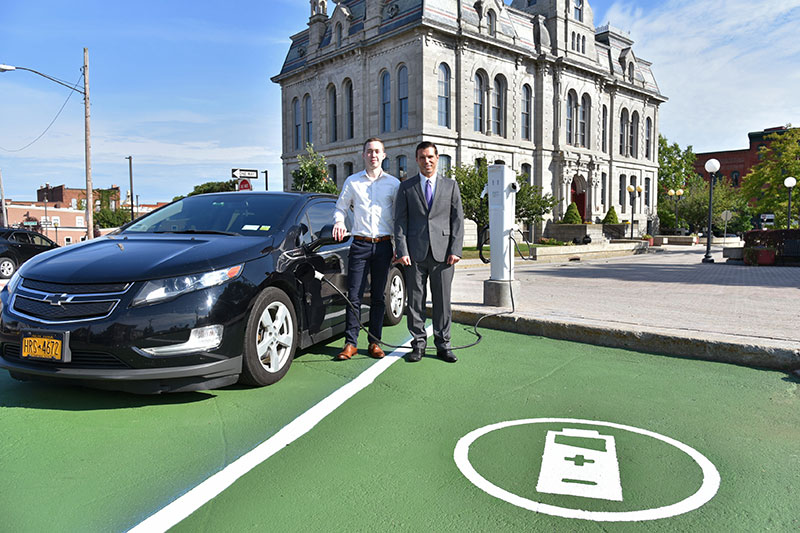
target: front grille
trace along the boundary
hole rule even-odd
[[[9,361],[29,365],[38,365],[44,367],[59,367],[110,369],[122,369],[131,367],[111,354],[102,352],[91,352],[71,351],[71,362],[66,363],[54,361],[23,359],[21,356],[21,345],[12,343],[4,343],[2,349],[2,354],[3,358]]]
[[[21,295],[16,295],[13,306],[14,310],[36,318],[53,321],[76,320],[105,317],[116,307],[118,300],[110,300],[91,302],[63,302],[56,306],[46,301],[32,299]]]
[[[129,283],[97,284],[69,284],[45,282],[28,279],[27,278],[22,281],[22,287],[49,293],[86,294],[111,293],[117,293],[124,292],[128,287]]]

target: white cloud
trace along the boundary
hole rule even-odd
[[[748,145],[747,133],[788,123],[800,124],[800,105],[796,96],[800,58],[800,42],[794,33],[800,24],[800,0],[775,1],[771,0],[667,0],[648,12],[631,2],[615,2],[605,15],[612,25],[631,32],[636,55],[653,63],[653,70],[662,93],[670,99],[661,107],[660,130],[670,141],[676,141],[683,146],[691,144],[698,152],[744,148]]]

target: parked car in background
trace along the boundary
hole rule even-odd
[[[18,380],[38,379],[146,393],[213,389],[238,382],[258,386],[273,384],[287,373],[296,351],[344,332],[345,300],[326,280],[344,292],[351,238],[336,243],[331,236],[336,196],[312,193],[232,192],[191,196],[165,206],[130,223],[111,235],[62,248],[24,263],[0,294],[0,365]],[[405,285],[401,268],[393,266],[386,285],[386,324],[396,324],[402,319],[405,301]],[[362,322],[368,319],[368,305],[362,305]]]
[[[37,254],[59,247],[58,245],[46,237],[36,232],[23,229],[7,228],[0,228],[0,278],[6,279],[11,278],[21,264]]]

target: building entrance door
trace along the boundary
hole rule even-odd
[[[578,188],[577,181],[573,179],[571,186],[571,202],[574,202],[576,205],[582,221],[586,221],[586,192],[578,192]]]

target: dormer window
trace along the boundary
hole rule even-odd
[[[583,0],[574,0],[574,16],[577,21],[583,22]]]
[[[628,81],[631,83],[635,82],[634,81],[634,65],[632,62],[628,64]]]
[[[487,11],[487,24],[488,34],[494,37],[496,34],[496,13],[492,10]]]

